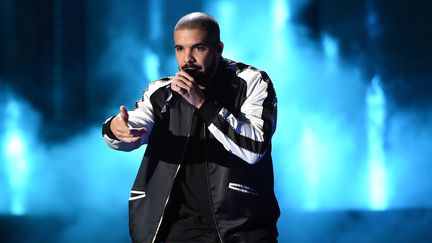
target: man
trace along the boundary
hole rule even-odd
[[[174,76],[152,82],[137,103],[134,111],[128,111],[122,105],[118,115],[107,120],[103,126],[103,136],[110,147],[118,150],[129,151],[137,148],[143,144],[148,144],[129,198],[130,233],[133,242],[277,242],[276,223],[280,213],[273,189],[273,172],[271,154],[271,138],[276,128],[276,96],[271,81],[266,73],[250,66],[222,58],[223,44],[220,40],[219,24],[210,16],[204,13],[192,13],[180,18],[174,29],[175,52],[179,70]]]

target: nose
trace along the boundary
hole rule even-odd
[[[185,50],[184,61],[184,63],[194,63],[196,61],[193,55],[193,52],[190,50]]]

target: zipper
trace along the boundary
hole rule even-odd
[[[195,109],[194,109],[188,132],[186,140],[185,145],[183,148],[183,150],[180,161],[179,162],[179,166],[178,166],[175,174],[171,184],[170,194],[169,194],[165,203],[164,206],[161,218],[160,219],[156,231],[152,240],[152,243],[154,243],[157,237],[157,235],[160,229],[160,227],[162,223],[165,211],[170,198],[171,192],[176,178],[181,167],[182,161],[184,158],[189,140],[193,122],[193,120],[195,113]]]
[[[204,122],[204,152],[203,159],[205,160],[206,168],[206,175],[208,190],[210,203],[210,207],[212,214],[212,218],[213,218],[217,234],[220,241],[222,243],[224,242],[220,233],[220,232],[215,216],[214,211],[213,202],[210,191],[209,179],[208,166],[208,162],[205,158],[207,153],[206,152],[206,140],[207,136],[205,124]]]
[[[163,220],[163,215],[164,215],[167,204],[168,204],[171,193],[170,193],[167,198],[166,202],[165,202],[162,215],[159,221],[158,226],[156,230],[155,234],[152,240],[153,243],[155,242],[157,235],[158,232],[160,228],[161,224]],[[180,169],[181,165],[180,164],[177,168],[176,172],[174,176],[173,182],[171,184],[171,188],[170,192],[171,191],[176,177]]]

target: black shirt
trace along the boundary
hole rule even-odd
[[[167,211],[164,216],[163,226],[160,234],[164,238],[164,242],[217,242],[217,235],[213,216],[211,210],[209,189],[207,179],[207,165],[204,160],[204,144],[203,142],[205,126],[203,121],[199,116],[194,114],[190,134],[182,163],[172,190]]]

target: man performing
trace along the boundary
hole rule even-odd
[[[271,81],[266,73],[251,66],[223,58],[222,53],[224,45],[220,40],[219,26],[215,19],[204,13],[192,13],[180,18],[174,29],[175,52],[179,70],[174,76],[151,82],[132,112],[121,106],[119,115],[109,118],[103,125],[103,136],[108,145],[115,150],[129,151],[148,144],[131,192],[129,203],[129,220],[130,234],[133,242],[193,243],[198,242],[235,242],[258,243],[277,242],[278,233],[276,225],[280,212],[273,190],[273,170],[271,154],[271,139],[276,127],[276,95]]]

